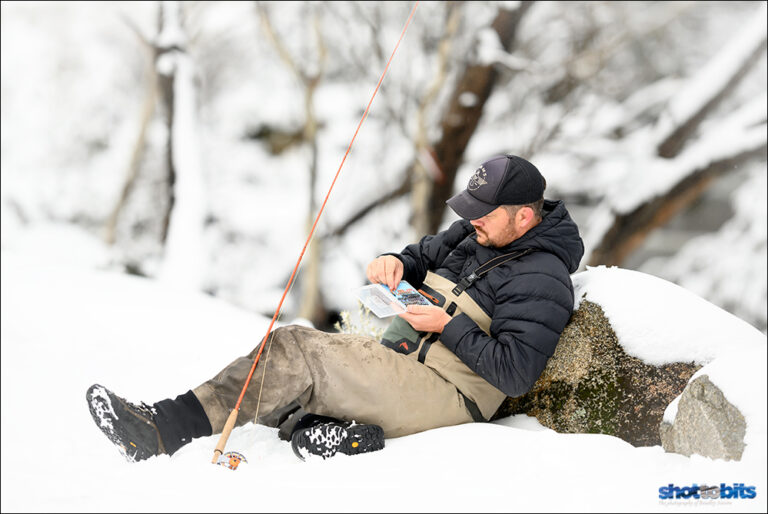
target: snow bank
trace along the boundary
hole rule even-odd
[[[358,512],[381,511],[587,511],[591,512],[668,511],[672,503],[658,500],[659,486],[741,482],[758,488],[755,500],[676,501],[675,507],[697,511],[710,505],[720,511],[766,511],[766,452],[749,445],[741,463],[665,453],[661,447],[636,448],[615,437],[596,434],[560,434],[539,426],[532,417],[511,417],[492,423],[453,426],[386,441],[385,450],[365,455],[302,462],[294,456],[288,444],[276,438],[276,430],[249,423],[234,430],[226,451],[239,451],[249,460],[235,472],[209,464],[218,436],[196,439],[172,457],[162,456],[134,464],[127,463],[94,424],[88,412],[84,391],[98,381],[132,401],[152,402],[187,391],[251,349],[261,337],[269,321],[208,296],[175,290],[154,281],[107,272],[96,272],[48,263],[2,251],[2,402],[2,511],[267,511]],[[631,318],[634,312],[620,313],[621,303],[601,282],[610,275],[614,292],[622,297],[648,293],[647,279],[634,283],[631,275],[615,270],[590,270],[576,277],[590,300],[603,301],[613,319]],[[630,325],[619,323],[619,333]]]

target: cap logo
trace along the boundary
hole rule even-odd
[[[487,172],[483,166],[480,166],[474,173],[469,182],[467,189],[471,191],[474,191],[478,189],[483,185],[485,185],[489,182],[486,182]]]

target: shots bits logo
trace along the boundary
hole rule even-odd
[[[487,184],[486,176],[487,178],[487,173],[486,169],[481,165],[475,172],[471,178],[467,187],[467,189],[473,191],[479,189],[483,185]]]
[[[676,486],[672,483],[658,488],[658,494],[659,499],[664,500],[704,500],[721,499],[725,500],[748,499],[754,499],[757,495],[756,486],[747,486],[743,483],[733,483],[731,486],[724,483],[710,486],[706,485],[699,485],[695,483],[689,486]]]

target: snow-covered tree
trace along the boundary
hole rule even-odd
[[[40,226],[77,227],[112,244],[108,258],[97,263],[198,288],[267,315],[273,313],[313,218],[408,15],[412,2],[151,2],[107,5],[2,3],[2,248],[24,248]],[[720,178],[744,169],[765,177],[765,2],[421,2],[343,170],[297,283],[320,306],[302,310],[295,292],[284,309],[293,316],[354,307],[348,290],[364,281],[364,265],[377,254],[402,248],[424,232],[446,227],[455,217],[443,201],[462,188],[479,161],[504,151],[530,158],[548,178],[548,196],[564,198],[580,224],[589,250],[584,264],[623,264],[645,237],[682,211]],[[726,292],[718,271],[703,265],[709,244],[688,244],[678,259],[653,267],[682,283],[708,284],[698,290],[765,330],[765,275],[733,273],[727,290],[747,290],[747,280],[758,285],[744,298]],[[754,251],[729,255],[738,269],[764,268],[765,227],[738,204],[732,222],[721,228],[732,237],[744,233]],[[750,201],[766,203],[764,190]],[[57,246],[62,256],[73,249]]]

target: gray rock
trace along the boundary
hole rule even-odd
[[[746,422],[743,416],[725,397],[721,390],[709,380],[708,375],[702,375],[691,382],[684,390],[678,404],[678,410],[673,423],[662,422],[660,429],[662,445],[666,452],[679,453],[688,456],[697,454],[715,459],[740,460],[745,446],[744,441],[746,430]]]
[[[649,365],[627,354],[618,342],[616,335],[599,304],[583,300],[564,330],[554,354],[531,391],[520,397],[507,399],[496,413],[493,419],[523,413],[536,417],[541,424],[561,433],[600,433],[616,436],[636,446],[652,446],[661,444],[659,429],[665,409],[683,390],[691,376],[701,367],[693,363],[673,363],[660,366]]]

